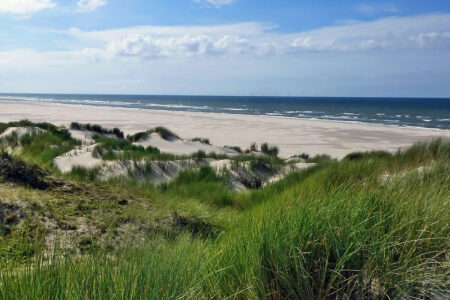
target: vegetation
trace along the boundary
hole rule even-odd
[[[240,148],[242,147],[236,146],[229,146],[227,145],[223,147],[231,149],[237,152],[238,153],[243,153],[242,149]]]
[[[34,188],[41,189],[45,189],[49,187],[48,182],[44,180],[44,177],[48,175],[46,171],[34,164],[28,164],[18,159],[12,157],[8,154],[3,151],[0,155],[0,182],[10,182],[25,185]]]
[[[166,140],[170,140],[179,138],[180,137],[168,129],[164,127],[155,127],[157,128],[150,129],[144,132],[139,132],[133,135],[128,135],[127,138],[130,142],[138,142],[143,140],[153,133],[158,133],[162,138]]]
[[[25,171],[10,172],[1,167],[0,204],[0,298],[5,299],[115,299],[226,298],[249,299],[375,299],[448,298],[450,220],[450,140],[438,139],[394,153],[372,152],[354,154],[338,162],[325,155],[309,158],[316,166],[290,175],[278,182],[259,189],[241,193],[230,190],[227,184],[229,172],[218,173],[206,166],[199,169],[182,171],[173,181],[155,187],[149,182],[123,177],[104,182],[95,181],[95,170],[76,169],[65,177],[59,177],[61,183],[44,190],[23,180],[15,180],[17,174],[39,170],[27,160],[37,161],[31,150],[21,152],[19,157],[3,156],[9,168]],[[134,148],[130,141],[94,136],[103,147],[98,155],[124,155],[127,151],[152,155],[142,148]],[[284,162],[275,156],[258,154],[233,157],[231,162],[237,166],[247,164],[257,169],[280,167]],[[30,136],[24,144],[30,149],[41,142]],[[61,143],[70,142],[70,138],[57,140]],[[21,199],[12,204],[10,199]],[[47,141],[50,136],[40,135]],[[50,169],[52,176],[59,176]],[[207,153],[198,153],[199,158]]]
[[[279,152],[279,148],[276,146],[269,146],[268,143],[263,143],[261,146],[261,152],[265,154],[273,156],[277,156]]]
[[[143,146],[135,145],[131,142],[136,138],[130,136],[125,140],[120,140],[99,135],[95,135],[93,137],[98,145],[94,148],[93,156],[100,157],[105,160],[133,160],[135,161],[144,159],[151,161],[157,160],[160,161],[167,161],[191,159],[202,159],[207,158],[224,159],[229,157],[227,155],[214,153],[215,152],[206,153],[200,150],[190,155],[179,155],[161,152],[158,148],[150,146],[144,148]]]
[[[164,139],[168,140],[176,138],[178,138],[180,137],[168,129],[164,127],[156,127],[156,128],[152,130],[157,133]]]
[[[204,144],[208,144],[208,145],[210,144],[210,140],[208,138],[204,138],[196,137],[194,138],[189,141],[194,142],[199,142]]]
[[[50,132],[58,136],[64,140],[66,140],[70,138],[70,133],[64,128],[60,128],[52,124],[43,122],[44,123],[36,123],[26,120],[21,120],[21,121],[5,123],[0,123],[0,134],[4,132],[6,130],[11,127],[36,127]]]
[[[80,145],[80,142],[73,139],[67,129],[58,127],[52,124],[46,123],[35,123],[25,120],[24,121],[5,123],[0,123],[0,133],[11,127],[30,127],[43,129],[42,130],[33,134],[25,134],[20,137],[16,135],[7,136],[6,143],[9,146],[21,146],[21,156],[27,160],[30,160],[46,167],[51,168],[52,164],[54,158],[73,149],[75,146]],[[0,143],[0,150],[6,145]]]
[[[316,155],[312,157],[309,157],[305,160],[309,163],[321,163],[325,162],[334,161],[330,156],[325,154],[320,154],[322,155]]]
[[[298,158],[304,160],[308,160],[310,158],[309,154],[305,153],[303,153],[299,155],[295,155],[290,158]]]
[[[97,124],[92,124],[86,123],[88,124],[83,124],[76,122],[72,122],[70,126],[71,129],[78,130],[85,130],[104,135],[113,135],[119,139],[124,139],[124,134],[119,128],[107,129]]]

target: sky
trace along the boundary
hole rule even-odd
[[[0,0],[0,93],[47,93],[205,95],[288,96],[450,97],[450,0],[361,1],[303,0],[35,0]]]

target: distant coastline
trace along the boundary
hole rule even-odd
[[[176,96],[112,95],[85,95],[55,94],[0,94],[0,102],[10,101],[71,104],[144,109],[151,110],[159,110],[197,112],[208,112],[226,114],[251,115],[262,115],[266,116],[313,120],[326,120],[339,121],[357,124],[361,123],[389,125],[403,127],[450,129],[450,98],[373,98],[341,97],[337,98],[323,97],[262,97],[200,96]]]

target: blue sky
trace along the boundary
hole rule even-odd
[[[450,97],[450,1],[384,1],[204,0],[174,0],[166,1],[144,0],[0,0],[0,92],[81,93],[242,95],[329,96],[385,96]]]

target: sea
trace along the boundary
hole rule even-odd
[[[406,126],[445,129],[450,129],[450,98],[370,98],[348,97],[267,97],[245,96],[211,96],[127,95],[94,95],[72,94],[0,94],[0,101],[34,102],[55,103],[135,108],[153,110],[187,111],[196,112],[209,112],[227,114],[256,115],[263,115],[278,118],[287,118],[329,120],[345,122],[370,123],[398,126]]]

